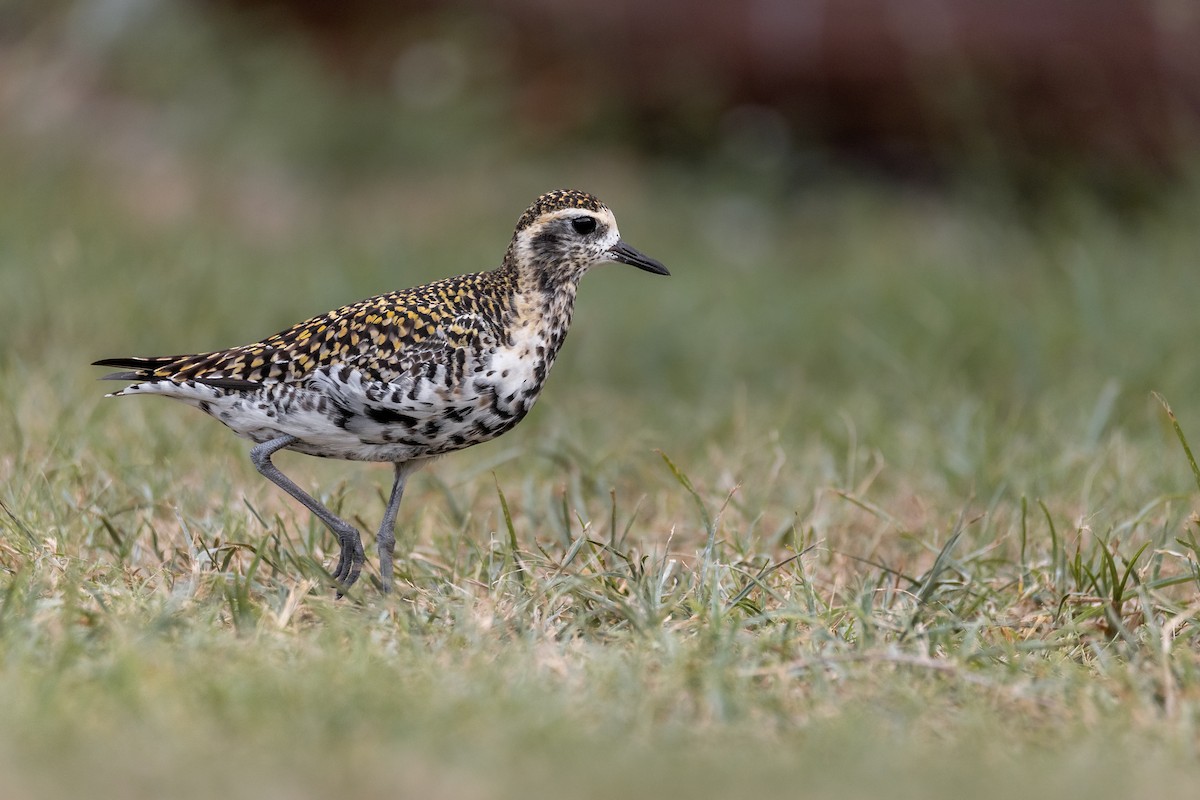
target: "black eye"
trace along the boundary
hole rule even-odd
[[[597,224],[596,220],[592,217],[578,217],[571,220],[571,224],[575,232],[581,235],[587,235],[592,233],[596,230]]]

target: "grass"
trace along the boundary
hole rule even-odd
[[[1187,444],[1200,430],[1200,376],[1190,350],[1200,331],[1196,182],[1165,186],[1154,205],[1117,214],[1079,188],[1029,207],[980,190],[916,191],[835,175],[797,191],[743,179],[729,166],[648,163],[606,146],[533,155],[518,138],[479,145],[504,156],[498,169],[433,151],[440,170],[413,174],[402,164],[336,181],[304,172],[312,147],[346,148],[345,131],[274,129],[289,147],[262,150],[266,112],[200,140],[173,134],[172,116],[206,101],[190,87],[174,100],[116,83],[142,113],[114,116],[90,99],[51,134],[29,133],[32,101],[10,92],[0,143],[0,170],[19,189],[0,197],[0,766],[6,796],[301,796],[590,797],[688,792],[698,796],[1009,796],[1013,793],[1187,796],[1200,776],[1200,486]],[[613,268],[586,278],[573,331],[539,407],[512,435],[443,460],[411,482],[401,512],[395,597],[374,590],[375,558],[347,600],[335,601],[325,573],[337,548],[325,530],[252,471],[244,443],[189,409],[151,400],[105,401],[87,362],[104,355],[185,351],[248,341],[341,302],[494,262],[525,202],[560,183],[592,188],[615,208],[626,238],[673,268],[667,281]],[[382,512],[388,470],[281,455],[280,466],[370,531]],[[293,72],[272,62],[239,98],[252,109]],[[361,112],[320,91],[313,100],[333,121]],[[39,45],[22,52],[25,77],[40,75]]]

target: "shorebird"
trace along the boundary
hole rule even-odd
[[[408,478],[433,458],[496,438],[516,426],[536,401],[568,331],[580,278],[593,266],[618,261],[661,276],[670,274],[665,266],[622,241],[612,211],[593,196],[575,189],[542,194],[521,216],[500,266],[492,271],[468,274],[373,297],[307,320],[260,341],[225,350],[179,356],[106,358],[93,365],[121,368],[101,379],[133,382],[108,396],[161,395],[192,404],[256,445],[249,452],[256,469],[312,512],[337,538],[341,552],[332,576],[340,596],[358,580],[365,558],[360,532],[279,471],[271,457],[283,449],[320,457],[394,464],[394,480],[376,540],[383,592],[392,591],[395,518]]]

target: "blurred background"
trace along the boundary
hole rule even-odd
[[[75,113],[168,112],[185,142],[219,139],[247,111],[296,128],[295,136],[323,140],[324,153],[308,152],[310,166],[345,174],[385,151],[398,161],[419,157],[415,128],[430,128],[461,143],[472,138],[536,148],[603,142],[645,156],[692,162],[734,158],[791,186],[846,165],[908,180],[937,180],[965,167],[998,170],[1031,179],[1049,169],[1115,180],[1175,173],[1196,143],[1200,101],[1200,11],[1188,0],[1130,3],[1119,0],[1015,0],[1001,4],[976,0],[758,0],[718,5],[674,0],[648,5],[624,0],[573,8],[546,0],[462,3],[431,0],[91,0],[6,0],[0,21],[4,50],[6,118],[33,135]],[[338,134],[324,132],[303,107],[326,93],[342,94],[359,112]],[[279,81],[269,102],[263,81]]]
[[[603,431],[633,397],[637,419],[659,430],[729,430],[738,401],[762,429],[845,435],[844,412],[861,425],[910,419],[919,438],[957,413],[966,432],[1001,418],[1028,432],[1077,415],[1085,439],[1112,423],[1156,421],[1153,388],[1187,406],[1200,389],[1187,349],[1197,338],[1197,181],[1200,143],[1200,6],[1188,0],[1131,3],[1114,0],[800,0],[563,4],[540,0],[463,3],[426,0],[1,0],[0,13],[0,323],[9,385],[68,380],[97,356],[190,351],[251,341],[315,313],[371,294],[496,264],[520,212],[541,192],[561,185],[589,189],[614,207],[626,239],[672,267],[669,281],[610,270],[588,279],[567,353],[544,405]],[[83,383],[45,389],[58,398],[99,392]]]
[[[901,177],[934,178],[965,165],[1001,165],[1008,171],[1081,168],[1095,175],[1177,167],[1179,154],[1194,144],[1200,100],[1200,12],[1187,0],[1150,2],[1033,0],[997,3],[974,0],[759,0],[722,4],[669,0],[651,5],[623,0],[578,8],[544,0],[472,3],[357,1],[333,5],[316,0],[232,0],[211,3],[242,24],[301,36],[326,71],[350,85],[392,92],[399,106],[426,111],[460,103],[482,90],[493,96],[495,120],[534,142],[549,143],[568,137],[596,137],[625,144],[642,153],[688,159],[740,152],[796,183],[840,160]],[[97,4],[128,7],[147,3]]]

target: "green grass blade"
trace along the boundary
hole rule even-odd
[[[711,556],[715,542],[716,532],[716,527],[705,503],[691,481],[675,464],[664,451],[658,450],[657,452],[679,484],[687,491],[692,498],[702,520],[703,526],[706,532],[706,543],[705,548],[706,560]]]
[[[1170,421],[1177,437],[1183,449],[1193,474],[1198,490],[1200,490],[1200,469],[1176,416],[1167,402],[1164,396],[1157,392],[1153,392],[1154,396],[1162,406]]]
[[[496,491],[500,502],[508,540],[508,551],[506,555],[506,561],[510,558],[516,569],[516,577],[522,588],[527,588],[526,584],[525,567],[519,554],[515,527],[509,505],[505,495],[501,488],[497,477],[493,474],[493,478],[495,482]]]
[[[949,563],[951,553],[965,530],[967,507],[964,506],[959,515],[951,535],[939,551],[934,563],[928,573],[925,580],[916,593],[916,599],[918,607],[924,605],[929,599],[936,588],[938,579]]]

